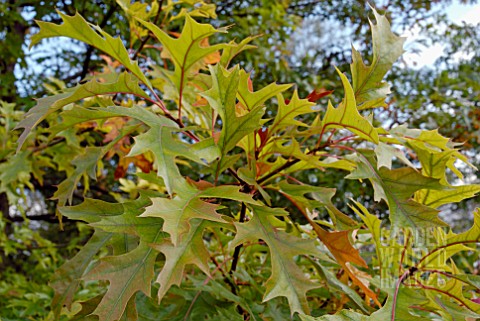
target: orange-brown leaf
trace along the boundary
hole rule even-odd
[[[207,64],[215,64],[219,62],[221,58],[220,51],[216,51],[204,57],[204,62]],[[209,43],[208,38],[205,38],[200,41],[200,46],[205,47],[209,47]]]
[[[352,246],[349,239],[349,231],[341,231],[329,232],[321,228],[318,224],[314,223],[314,229],[316,233],[320,239],[327,247],[337,260],[339,264],[344,265],[348,262],[350,262],[366,268],[368,267],[366,263],[359,253],[357,249]]]
[[[362,289],[366,296],[370,298],[379,306],[381,305],[377,298],[375,293],[369,288],[369,284],[358,278],[356,273],[357,269],[350,265],[350,262],[366,268],[368,267],[366,263],[358,251],[351,244],[349,238],[349,231],[341,231],[329,232],[323,229],[317,224],[310,220],[310,222],[319,238],[325,245],[336,259],[338,263],[342,266],[349,276],[354,284],[358,286]]]
[[[102,128],[103,130],[107,131],[107,133],[104,138],[103,142],[105,143],[109,142],[113,140],[119,135],[120,131],[125,125],[129,118],[127,117],[113,117],[106,120]]]

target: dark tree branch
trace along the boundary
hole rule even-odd
[[[242,247],[242,244],[241,244],[237,246],[234,251],[232,263],[229,274],[230,273],[231,275],[236,270],[238,263],[240,251]],[[246,207],[245,203],[242,203],[239,220],[240,223],[244,222],[246,217]]]
[[[59,219],[58,218],[55,214],[47,213],[46,214],[42,214],[36,215],[26,216],[26,219],[22,216],[16,216],[10,217],[7,219],[11,222],[24,222],[27,218],[27,220],[34,221],[42,221],[50,223],[59,223]],[[71,220],[65,217],[62,218],[62,223],[68,222],[72,222],[74,220]]]
[[[292,166],[300,161],[300,159],[295,159],[287,161],[284,165],[283,163],[283,165],[257,180],[257,183],[260,184],[266,181],[277,174],[286,169]],[[316,152],[321,150],[328,146],[332,143],[330,139],[328,139],[325,143],[315,148],[308,152],[309,155],[315,154]]]
[[[132,58],[134,61],[138,56],[140,52],[141,52],[148,41],[151,37],[151,35],[149,32],[145,38],[144,38],[139,47],[135,52]],[[156,25],[158,21],[160,14],[162,11],[163,0],[161,0],[159,3],[159,8],[153,22],[154,25]]]
[[[82,71],[80,75],[80,80],[84,79],[88,73],[89,71],[91,61],[93,52],[94,51],[94,47],[90,45],[88,45],[85,55],[85,59],[82,66]],[[117,8],[117,4],[115,2],[109,9],[103,18],[100,24],[99,23],[99,27],[103,29],[106,25],[108,21],[112,16],[115,12]]]

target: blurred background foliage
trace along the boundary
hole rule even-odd
[[[116,64],[103,58],[95,48],[67,39],[44,41],[32,50],[28,49],[31,37],[38,31],[35,20],[60,23],[61,19],[54,9],[70,15],[78,12],[90,22],[98,25],[108,33],[121,37],[142,68],[146,66],[146,57],[160,56],[155,43],[147,34],[139,34],[122,8],[129,1],[25,0],[1,0],[0,6],[0,209],[2,213],[0,241],[0,311],[6,311],[1,320],[37,320],[48,317],[48,309],[53,293],[46,283],[52,272],[77,250],[89,236],[89,231],[80,224],[64,220],[60,231],[51,198],[59,184],[71,170],[69,145],[55,140],[54,151],[44,149],[48,134],[42,135],[42,126],[37,129],[38,138],[32,145],[32,152],[15,154],[18,131],[12,131],[24,113],[35,104],[33,97],[39,98],[71,86],[99,72],[106,72]],[[253,73],[254,88],[260,88],[272,82],[294,83],[302,98],[315,90],[332,90],[339,99],[344,95],[333,65],[346,72],[351,59],[351,41],[362,53],[371,50],[368,5],[365,1],[305,0],[203,1],[200,7],[197,1],[157,1],[142,1],[150,9],[150,18],[174,34],[180,31],[183,19],[168,19],[154,7],[172,5],[180,17],[185,8],[200,21],[206,18],[216,26],[230,26],[229,32],[215,37],[219,41],[241,40],[250,37],[257,48],[243,52],[234,61]],[[375,111],[388,127],[406,123],[413,128],[438,129],[441,134],[463,144],[463,150],[475,165],[480,165],[480,24],[452,21],[447,14],[452,7],[471,6],[478,1],[377,0],[369,2],[381,13],[387,13],[393,28],[398,34],[415,35],[418,41],[407,45],[410,59],[399,61],[388,75],[393,90],[386,108]],[[384,212],[383,204],[376,204],[366,195],[372,195],[370,185],[342,179],[343,173],[323,175],[302,172],[300,180],[315,185],[334,187],[342,191],[334,200],[339,208],[350,213],[346,205],[349,196],[359,200],[377,214]],[[118,179],[119,159],[117,155],[104,164],[104,175],[93,184],[81,183],[78,190],[88,189],[87,195],[111,201],[121,194],[134,193],[125,179]],[[478,197],[455,208],[445,208],[441,215],[461,229],[469,224],[465,218],[479,201]],[[77,146],[85,146],[103,141],[114,124],[97,128],[85,127],[80,130],[90,133],[76,142]],[[415,65],[415,53],[433,45],[440,47],[437,59],[430,65]],[[466,167],[465,183],[479,182],[476,173]],[[74,202],[82,201],[82,193],[74,194]],[[87,291],[99,291],[94,284],[89,284]],[[318,106],[326,106],[327,98],[318,100]],[[277,199],[277,206],[288,206]],[[123,175],[128,179],[128,170]]]

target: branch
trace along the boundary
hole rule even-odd
[[[55,214],[47,213],[45,214],[26,216],[9,216],[8,220],[11,222],[15,222],[34,221],[42,221],[52,223],[59,223],[59,219],[58,218]],[[67,222],[73,222],[73,220],[63,217],[62,223]]]
[[[480,240],[467,240],[465,241],[460,241],[447,244],[436,248],[432,251],[423,256],[420,260],[415,266],[416,268],[427,258],[431,255],[442,249],[452,246],[460,244],[479,243],[480,243]]]
[[[406,238],[404,247],[402,251],[399,267],[399,273],[401,273],[402,266],[405,258],[405,256],[408,246],[410,240],[411,234],[408,234],[407,238]]]
[[[430,290],[438,292],[443,294],[457,301],[463,306],[471,311],[472,311],[468,306],[463,300],[448,292],[437,288],[425,285],[424,284],[417,281],[417,283],[411,286],[422,288],[426,290]]]
[[[453,274],[451,274],[447,272],[442,271],[434,269],[421,269],[418,271],[422,272],[426,272],[439,274],[445,276],[449,278],[452,278],[462,282],[462,283],[469,284],[464,280],[463,280],[457,276]]]
[[[88,46],[85,55],[85,59],[83,63],[81,75],[80,73],[80,80],[84,79],[89,71],[89,67],[94,48],[93,46],[89,45]],[[115,3],[111,6],[99,25],[99,27],[103,29],[108,21],[115,12],[117,8],[117,4]]]
[[[229,273],[233,275],[233,272],[236,270],[239,258],[240,251],[242,247],[242,244],[241,244],[237,246],[234,251],[232,263],[231,268]],[[242,203],[239,220],[240,224],[241,223],[245,221],[246,213],[246,207],[245,203]]]
[[[300,159],[293,159],[295,160],[290,160],[278,168],[264,176],[260,178],[256,183],[260,184],[266,181],[275,175],[288,168],[292,166],[300,161]],[[328,139],[327,142],[321,145],[316,147],[307,153],[307,155],[311,155],[330,145],[332,142]]]
[[[400,278],[398,280],[396,285],[394,294],[393,299],[392,310],[391,317],[391,321],[395,321],[396,307],[397,302],[398,294],[400,287],[403,282],[409,275],[415,271],[415,270],[408,269],[408,270],[404,272]]]
[[[36,152],[58,144],[66,140],[65,139],[64,137],[56,137],[56,138],[49,142],[49,143],[33,147],[31,150],[32,154]]]
[[[135,60],[146,44],[151,37],[151,35],[149,32],[145,38],[144,38],[139,47],[135,52],[133,56],[132,55],[132,60]],[[159,8],[155,17],[153,23],[154,24],[156,25],[161,12],[162,12],[162,10],[163,0],[160,0],[159,4]]]

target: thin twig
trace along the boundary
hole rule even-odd
[[[85,59],[83,63],[82,70],[82,71],[80,75],[80,80],[84,79],[88,73],[92,55],[93,54],[94,46],[88,45],[85,55]],[[105,27],[108,21],[115,12],[117,8],[117,4],[115,2],[110,8],[103,18],[99,26],[102,30]]]
[[[135,60],[143,49],[146,44],[151,37],[151,35],[149,32],[145,38],[144,38],[139,47],[135,52],[133,56],[132,55],[132,60]],[[159,8],[153,22],[154,25],[156,25],[161,12],[162,12],[162,10],[163,0],[160,0],[159,4]]]
[[[405,243],[401,256],[399,267],[399,274],[400,274],[403,264],[405,257],[405,256],[408,246],[410,240],[411,234],[408,234],[406,238]]]
[[[294,159],[288,161],[284,164],[283,165],[264,176],[260,178],[257,182],[260,184],[266,181],[277,174],[286,169],[292,166],[300,161],[300,159]],[[334,142],[328,142],[327,140],[327,142],[321,145],[316,147],[307,153],[308,155],[312,155],[321,150],[329,146],[333,147],[334,146],[335,146],[340,148],[344,146],[334,145],[329,145]]]
[[[418,268],[419,265],[427,258],[431,255],[442,249],[452,246],[461,244],[476,243],[480,243],[480,240],[465,240],[467,241],[462,241],[454,242],[441,246],[440,246],[436,248],[432,251],[423,256],[415,266]]]
[[[402,274],[402,275],[398,280],[396,285],[394,294],[393,298],[392,309],[391,317],[391,321],[395,321],[396,308],[398,295],[400,287],[402,283],[410,274],[410,269],[406,271]]]
[[[471,311],[471,310],[468,306],[463,300],[452,294],[446,291],[433,287],[425,285],[422,283],[418,281],[417,282],[417,283],[410,286],[417,287],[419,287],[424,289],[429,290],[435,291],[443,294],[457,301],[463,306]]]
[[[233,258],[231,266],[230,271],[229,273],[233,275],[233,272],[236,270],[239,259],[240,249],[241,251],[242,245],[241,243],[240,245],[236,246],[234,251]],[[242,203],[239,220],[240,223],[244,222],[246,217],[246,207],[245,203]]]

